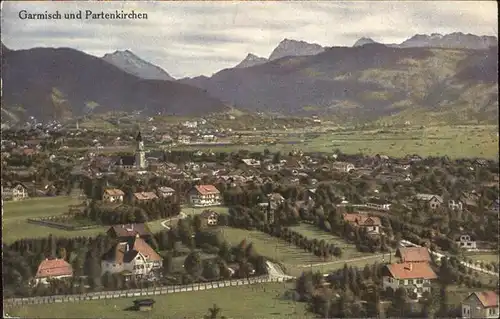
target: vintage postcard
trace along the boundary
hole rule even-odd
[[[498,8],[492,1],[8,1],[1,6],[1,168],[4,317],[29,318],[397,318],[498,318],[499,244]]]

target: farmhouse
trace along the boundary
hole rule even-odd
[[[119,189],[114,188],[112,189],[106,189],[103,194],[103,201],[106,202],[110,203],[123,202],[124,195],[125,195],[123,191]]]
[[[50,279],[57,279],[69,277],[73,277],[73,270],[71,265],[63,259],[44,259],[40,264],[34,279],[36,284],[48,284]]]
[[[396,264],[389,264],[384,268],[383,281],[383,289],[386,290],[390,288],[396,290],[399,288],[404,288],[410,293],[415,293],[417,298],[421,297],[423,292],[430,292],[431,286],[431,282],[437,278],[437,276],[428,263],[398,263]]]
[[[104,254],[101,263],[102,274],[107,272],[112,273],[121,273],[125,275],[130,275],[152,277],[156,277],[157,273],[162,268],[162,259],[154,249],[149,246],[141,237],[134,237],[120,242],[113,246],[108,252]]]
[[[221,204],[221,195],[219,191],[215,186],[211,185],[196,185],[189,193],[189,199],[192,206],[197,207],[217,206]]]
[[[484,291],[482,292],[474,292],[469,295],[461,304],[462,312],[462,318],[499,318],[499,298],[497,293],[493,291]]]
[[[368,233],[373,233],[378,234],[380,231],[381,222],[379,217],[372,217],[362,214],[344,213],[343,216],[344,221],[348,222],[348,223],[357,228],[358,227],[364,228]]]
[[[16,201],[25,199],[29,197],[28,193],[28,189],[22,184],[21,183],[17,183],[14,187],[3,187],[2,185],[2,199]]]
[[[130,238],[140,237],[145,239],[151,236],[151,233],[147,225],[143,223],[136,224],[130,224],[114,225],[108,229],[107,234],[111,238],[120,240]]]
[[[428,205],[429,208],[434,209],[440,207],[443,202],[443,200],[441,196],[429,194],[417,194],[416,197],[415,197],[417,201],[424,202]]]
[[[402,263],[427,263],[431,261],[431,258],[428,249],[425,247],[399,247],[396,252],[396,257],[400,258]]]

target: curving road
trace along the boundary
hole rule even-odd
[[[172,223],[170,222],[175,221],[177,220],[186,218],[188,216],[185,213],[181,212],[180,213],[178,216],[170,218],[165,220],[160,223],[162,227],[167,228],[165,229],[170,230],[170,226],[167,225],[167,223]]]
[[[481,272],[497,277],[499,277],[499,275],[497,272],[491,271],[463,261],[459,261],[462,265],[468,268]],[[406,240],[401,240],[401,243],[406,246],[417,247],[423,247]],[[449,258],[449,257],[443,254],[438,252],[432,251],[429,248],[429,253],[435,256],[440,258],[445,257]]]

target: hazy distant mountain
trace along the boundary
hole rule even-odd
[[[2,79],[3,85],[2,108],[11,113],[20,114],[24,117],[35,116],[40,119],[63,118],[85,114],[118,111],[130,112],[137,111],[150,115],[157,113],[183,115],[198,115],[227,110],[226,106],[219,100],[210,96],[198,88],[171,81],[142,79],[130,74],[100,58],[69,48],[35,48],[27,50],[8,50],[2,52]]]
[[[443,35],[435,33],[430,35],[418,34],[399,44],[399,47],[427,47],[450,48],[477,49],[487,49],[491,46],[498,46],[498,39],[493,36],[479,36],[471,34],[466,34],[459,32]]]
[[[188,83],[202,88],[212,95],[231,105],[253,111],[264,111],[298,115],[325,114],[338,116],[346,120],[372,120],[382,116],[400,114],[414,119],[417,113],[423,116],[436,112],[442,114],[446,121],[461,121],[473,119],[498,119],[498,102],[497,75],[498,47],[493,47],[487,50],[444,49],[419,47],[407,48],[395,48],[380,44],[368,43],[362,46],[352,47],[334,47],[316,55],[289,57],[242,69],[236,68],[223,70],[208,78],[187,79],[184,83]]]
[[[101,58],[105,61],[112,64],[128,73],[132,74],[144,79],[159,80],[176,80],[161,68],[146,61],[142,59],[130,51],[126,50],[124,51],[116,51],[110,54],[106,54]]]
[[[378,42],[376,42],[370,38],[364,37],[362,37],[355,42],[353,46],[354,47],[362,46],[366,44],[374,44]]]
[[[235,68],[244,68],[253,66],[265,63],[269,60],[265,59],[267,58],[259,57],[251,53],[249,53],[244,60],[234,67]]]
[[[273,51],[270,56],[268,60],[275,60],[284,57],[299,56],[303,56],[314,55],[323,52],[325,49],[321,46],[317,44],[313,44],[302,41],[293,40],[287,39],[283,39]]]

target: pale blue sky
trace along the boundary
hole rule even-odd
[[[415,34],[463,32],[481,35],[498,35],[497,12],[496,1],[462,1],[458,2],[436,1],[353,2],[347,3],[334,1],[270,2],[152,2],[148,1],[134,2],[89,2],[85,1],[71,2],[10,2],[2,2],[2,42],[11,49],[23,49],[42,46],[49,47],[71,47],[98,56],[117,50],[129,49],[144,59],[162,67],[175,78],[188,76],[207,75],[238,64],[249,52],[266,58],[283,38],[302,40],[327,46],[350,46],[360,37],[367,36],[384,43],[399,43]],[[18,13],[22,8],[31,12],[90,10],[112,12],[117,9],[147,12],[149,20],[122,21],[96,20],[89,21],[72,20],[19,20]]]

